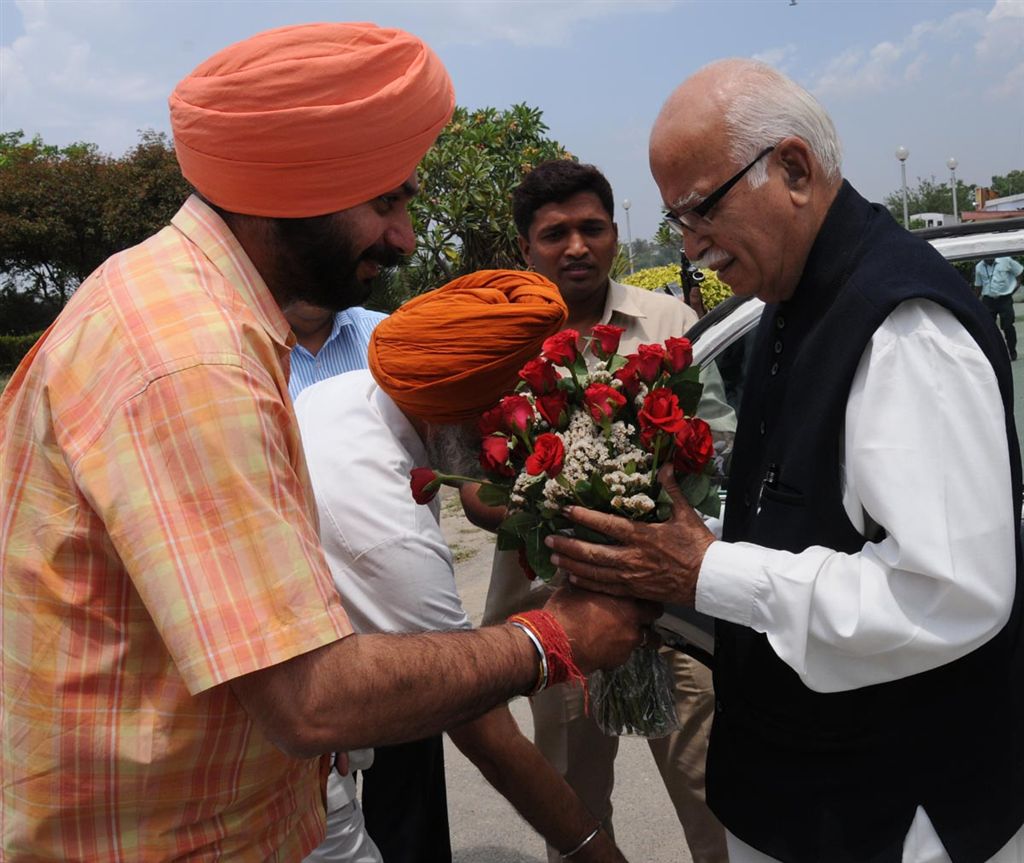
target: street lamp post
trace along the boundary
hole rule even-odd
[[[906,161],[909,155],[909,150],[905,147],[901,145],[896,149],[895,154],[896,158],[900,161],[901,169],[901,181],[903,212],[903,219],[904,227],[909,229],[908,201],[906,179]]]
[[[957,184],[955,170],[959,164],[955,157],[950,157],[946,162],[951,174],[951,187],[953,203],[953,214],[954,224],[959,222],[957,194]]]
[[[631,202],[628,198],[623,200],[623,206],[626,218],[627,250],[630,275],[634,272],[633,257],[629,211],[631,206]]]

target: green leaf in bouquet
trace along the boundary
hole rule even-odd
[[[684,414],[688,416],[695,416],[703,390],[703,386],[698,380],[682,379],[670,384],[672,391],[677,397]],[[673,377],[670,381],[689,374],[691,370],[687,371]]]
[[[549,582],[555,574],[557,568],[551,563],[550,558],[551,551],[544,543],[544,539],[553,532],[547,523],[540,523],[526,534],[524,548],[527,560],[531,568],[542,581]]]
[[[594,497],[599,505],[609,505],[612,499],[613,494],[601,475],[595,472],[591,476],[590,481]]]
[[[571,376],[562,376],[557,383],[557,388],[563,390],[569,394],[570,398],[575,396],[577,393],[579,388]]]
[[[592,481],[588,480],[580,480],[573,486],[577,504],[591,509],[599,509],[602,504],[602,500],[595,488]]]
[[[520,538],[524,538],[528,532],[540,523],[540,518],[536,513],[520,510],[506,517],[500,524],[498,528],[499,533],[503,532]]]
[[[519,549],[524,546],[524,542],[523,538],[517,535],[504,531],[499,528],[496,535],[496,548],[500,551],[511,551]]]
[[[613,374],[625,366],[628,361],[624,356],[615,353],[609,360],[607,364],[607,371],[612,374]]]
[[[588,377],[589,371],[584,354],[582,353],[578,353],[572,367],[572,371],[578,380],[582,381]]]
[[[553,532],[557,532],[574,528],[575,523],[564,516],[559,514],[552,517],[549,521],[552,528]]]
[[[708,495],[711,485],[709,477],[704,473],[698,474],[687,474],[677,478],[679,483],[680,488],[687,500],[695,509],[701,504]]]
[[[510,490],[508,487],[498,485],[491,483],[482,483],[477,492],[479,500],[486,506],[506,506],[509,500]]]
[[[672,499],[664,488],[659,485],[659,490],[656,498],[655,517],[655,521],[660,522],[666,521],[671,517],[673,504]]]
[[[528,484],[522,491],[523,495],[529,503],[534,504],[538,503],[542,499],[546,482],[542,481],[538,481]]]
[[[721,508],[721,501],[717,486],[711,485],[708,493],[704,499],[699,504],[694,507],[697,511],[707,516],[716,518],[720,516]]]

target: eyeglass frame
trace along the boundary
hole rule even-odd
[[[748,164],[738,172],[714,190],[710,194],[697,204],[679,214],[674,213],[670,210],[665,211],[665,220],[670,229],[681,237],[684,229],[693,231],[700,222],[695,222],[691,225],[685,223],[684,219],[692,214],[696,215],[706,224],[712,223],[706,216],[744,176],[763,158],[773,151],[777,145],[773,145],[764,149]]]

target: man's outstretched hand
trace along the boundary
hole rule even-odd
[[[605,545],[557,535],[548,536],[547,544],[553,551],[552,562],[570,575],[571,584],[590,590],[662,602],[694,606],[697,580],[705,552],[715,539],[699,515],[687,502],[674,478],[672,467],[667,464],[659,473],[659,481],[672,499],[672,513],[668,521],[661,523],[639,522],[574,506],[566,509],[564,514],[572,521],[608,536],[617,544]]]

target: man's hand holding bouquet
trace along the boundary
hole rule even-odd
[[[550,534],[571,532],[584,540],[607,543],[609,538],[572,523],[563,514],[563,507],[575,505],[644,522],[667,521],[673,503],[656,478],[660,467],[671,463],[682,492],[695,510],[717,516],[720,502],[713,480],[713,439],[708,425],[695,414],[702,390],[689,339],[672,337],[663,344],[640,345],[636,353],[623,356],[617,353],[622,328],[602,324],[593,328],[585,349],[593,354],[591,364],[578,348],[579,332],[567,328],[545,340],[540,357],[531,360],[519,371],[520,385],[481,418],[481,465],[486,475],[478,493],[483,504],[506,507],[506,517],[498,528],[497,543],[501,550],[517,550],[526,577],[549,581],[556,575],[545,540]],[[606,732],[659,736],[674,730],[676,723],[667,671],[654,645],[637,650],[626,666],[609,673],[598,672],[592,679],[595,715]],[[412,471],[412,493],[421,504],[430,500],[441,485],[480,479],[439,474],[427,467]]]

